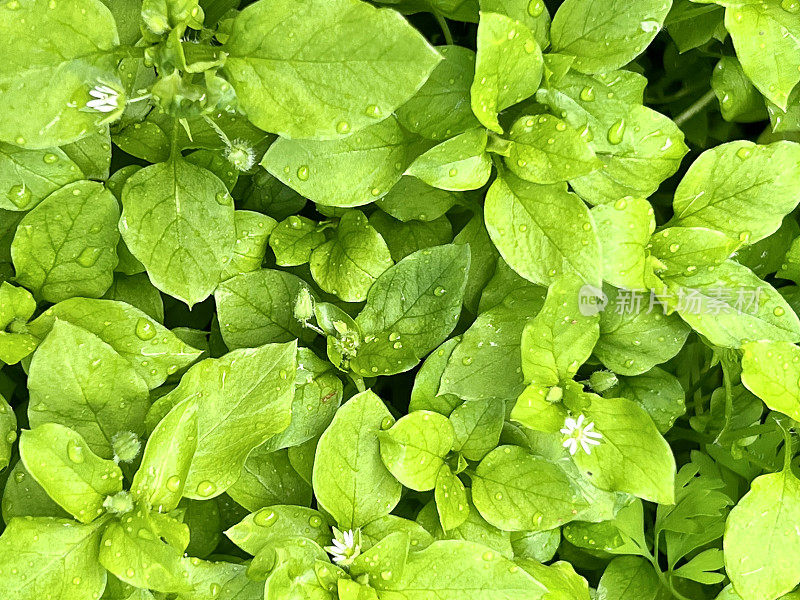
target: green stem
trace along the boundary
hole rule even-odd
[[[714,90],[710,90],[672,120],[679,126],[680,126],[698,114],[712,102],[717,98]]]
[[[766,471],[771,473],[775,471],[775,467],[768,464],[758,457],[754,455],[747,449],[742,449],[742,457],[752,464],[757,466]]]
[[[792,434],[789,427],[781,427],[785,441],[784,450],[784,464],[783,471],[791,473],[791,463],[794,451],[794,442]]]
[[[723,381],[725,393],[725,411],[724,424],[714,442],[718,442],[722,437],[728,433],[733,415],[733,397],[731,381],[727,370],[722,362]]]
[[[231,143],[229,139],[225,133],[211,118],[204,114],[204,119],[209,126],[214,130],[223,142],[229,148],[231,147]]]
[[[722,444],[726,444],[731,443],[737,440],[759,435],[763,433],[770,433],[776,430],[774,424],[762,424],[746,428],[729,431],[723,436],[721,432],[716,441]]]
[[[435,16],[438,23],[442,31],[446,41],[447,45],[454,45],[453,37],[448,25],[446,19],[437,13]]]
[[[362,377],[352,372],[348,372],[348,375],[355,385],[358,391],[358,392],[362,392],[366,391],[366,387],[364,381]]]

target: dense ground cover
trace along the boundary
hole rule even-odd
[[[795,429],[800,418],[800,144],[800,1],[791,0],[389,0],[3,0],[0,10],[0,596],[4,600],[768,600],[800,598],[800,487]]]

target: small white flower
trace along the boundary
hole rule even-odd
[[[564,441],[562,445],[569,450],[571,455],[575,455],[579,445],[588,454],[590,454],[592,446],[599,445],[603,437],[601,433],[594,431],[594,423],[590,422],[586,423],[584,415],[580,414],[577,419],[569,417],[565,420],[565,426],[560,430],[563,435],[568,436]]]
[[[334,562],[342,566],[349,566],[361,554],[361,535],[360,530],[350,530],[343,532],[334,527],[333,529],[334,537],[332,541],[332,545],[324,548],[331,556]]]
[[[98,84],[88,92],[94,99],[87,102],[86,107],[97,111],[105,113],[114,111],[118,109],[118,105],[119,93],[114,89],[102,84]]]

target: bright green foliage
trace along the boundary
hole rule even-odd
[[[800,444],[800,0],[0,0],[0,600],[796,600],[800,595]]]
[[[364,300],[372,284],[392,263],[389,249],[381,236],[369,223],[366,217],[359,211],[350,211],[344,214],[337,227],[333,238],[314,249],[310,257],[310,270],[315,280],[324,291],[335,295],[347,302],[355,302]]]
[[[168,161],[140,170],[127,180],[122,195],[123,213],[119,224],[124,241],[133,254],[146,268],[153,284],[161,290],[183,300],[190,306],[207,297],[219,282],[222,270],[231,259],[235,237],[234,213],[232,200],[222,182],[210,172],[178,158],[172,158]],[[207,232],[204,227],[210,222],[215,226]]]
[[[532,31],[521,23],[501,14],[488,12],[483,14],[479,22],[475,74],[470,94],[472,109],[479,121],[490,130],[502,134],[503,130],[498,121],[498,113],[532,95],[537,89],[541,79],[543,67],[542,53]]]
[[[292,138],[334,139],[341,138],[374,122],[386,118],[416,92],[439,61],[438,55],[413,28],[391,11],[379,10],[356,0],[314,0],[300,9],[294,2],[258,3],[244,11],[234,20],[225,49],[229,56],[224,67],[251,121],[261,128]],[[326,35],[319,35],[322,25]],[[364,98],[366,88],[371,93]]]
[[[111,194],[96,182],[82,181],[60,188],[27,214],[20,223],[11,246],[11,254],[19,283],[27,287],[39,298],[54,303],[74,297],[101,297],[111,284],[113,271],[117,262],[116,249],[119,238],[116,224],[119,219],[119,207]]]

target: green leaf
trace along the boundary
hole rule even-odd
[[[744,72],[740,63],[735,57],[723,56],[715,67],[711,79],[711,85],[719,102],[720,111],[725,121],[738,122],[749,122],[763,120],[765,111],[763,99]]]
[[[800,79],[800,59],[797,54],[798,40],[800,36],[800,26],[791,3],[772,0],[762,3],[725,3],[725,27],[729,31],[738,57],[744,71],[759,91],[769,100],[782,109],[786,110],[790,93]]]
[[[223,267],[232,257],[235,240],[235,231],[233,202],[223,183],[209,171],[173,156],[166,162],[155,164],[140,170],[128,179],[123,190],[122,199],[123,208],[120,227],[124,241],[131,252],[146,267],[149,277],[156,287],[191,306],[207,297],[219,283]],[[215,223],[213,228],[208,228],[208,223]]]
[[[422,551],[410,552],[402,577],[389,579],[379,596],[381,600],[424,600],[434,597],[440,600],[459,600],[467,597],[471,600],[494,600],[499,598],[521,600],[536,600],[542,597],[542,586],[522,569],[518,568],[509,560],[476,543],[454,540],[443,540],[435,542]]]
[[[112,283],[113,270],[117,263],[116,248],[119,238],[117,227],[119,208],[112,194],[97,182],[80,181],[61,188],[50,195],[26,215],[19,224],[11,248],[11,252],[19,283],[31,289],[37,297],[54,303],[76,296],[101,297]]]
[[[295,392],[292,404],[292,421],[286,429],[269,440],[260,448],[275,450],[295,446],[319,435],[326,429],[341,404],[344,386],[330,363],[317,357],[311,350],[299,346],[297,358],[298,362],[295,380]]]
[[[276,221],[270,217],[253,211],[237,210],[234,213],[234,220],[236,235],[233,254],[230,260],[223,269],[221,276],[222,280],[244,273],[256,271],[260,268],[265,255],[268,239],[276,225]]]
[[[659,433],[651,418],[643,409],[632,401],[620,398],[601,398],[592,394],[583,394],[583,398],[591,402],[581,410],[588,422],[594,423],[596,431],[603,435],[600,444],[591,448],[590,455],[580,449],[572,458],[580,469],[594,485],[605,490],[627,492],[649,501],[672,505],[674,498],[675,461],[670,446]]]
[[[490,451],[497,446],[502,429],[505,413],[505,406],[499,399],[487,399],[485,400],[468,400],[454,409],[450,416],[450,420],[455,436],[453,450],[459,452],[468,460],[479,461]]]
[[[163,417],[150,434],[140,465],[131,485],[133,497],[143,501],[147,506],[154,506],[167,511],[174,509],[178,504],[181,498],[194,454],[198,444],[198,402],[190,398],[176,405]]]
[[[648,267],[645,249],[656,226],[653,208],[648,201],[635,198],[618,200],[612,204],[601,204],[590,211],[597,225],[598,235],[602,245],[603,279],[615,287],[633,290],[647,290],[646,277]]]
[[[543,65],[541,50],[532,32],[523,24],[501,14],[486,12],[481,14],[478,28],[477,51],[475,74],[470,93],[472,110],[483,125],[493,131],[502,134],[503,130],[498,121],[498,113],[511,106],[533,95],[537,90],[542,77]]]
[[[632,556],[627,556],[614,559],[605,570],[598,586],[598,598],[604,600],[668,600],[673,597],[669,591],[662,587],[652,565],[643,558]]]
[[[474,128],[449,139],[432,148],[420,156],[410,165],[405,174],[414,176],[434,187],[451,191],[460,191],[480,188],[487,182],[491,174],[492,164],[490,157],[486,152],[487,136],[486,130],[482,128]]]
[[[12,211],[30,210],[51,193],[70,183],[83,179],[84,175],[76,164],[59,148],[51,148],[39,150],[28,150],[8,144],[0,143],[0,209]]]
[[[388,374],[406,371],[416,365],[422,357],[440,344],[454,328],[460,312],[470,258],[469,248],[452,244],[421,250],[407,257],[383,273],[370,288],[365,307],[354,320],[365,337],[350,367],[363,376],[372,376],[377,373]]]
[[[444,465],[440,468],[436,479],[434,493],[436,506],[442,529],[446,532],[459,527],[467,520],[470,512],[470,505],[465,488],[458,476],[452,472],[448,465]]]
[[[470,105],[470,88],[475,70],[475,52],[462,46],[448,45],[435,48],[441,54],[442,59],[416,94],[396,111],[397,117],[405,128],[426,138],[434,140],[443,140],[479,125]]]
[[[576,573],[572,565],[564,561],[559,561],[547,566],[528,559],[518,561],[524,569],[534,577],[539,584],[545,586],[547,591],[543,597],[546,600],[589,600],[590,594],[587,581]]]
[[[256,348],[246,348],[235,350],[218,359],[207,359],[192,367],[182,378],[180,385],[158,402],[154,407],[175,405],[188,398],[199,397],[197,412],[198,430],[197,448],[186,481],[185,497],[205,499],[221,494],[237,480],[250,452],[289,425],[295,378],[288,377],[296,371],[296,341],[283,344],[269,344]]]
[[[103,513],[103,503],[106,497],[122,490],[122,473],[114,462],[102,459],[93,453],[79,434],[59,424],[47,423],[23,432],[20,438],[20,456],[28,472],[47,492],[52,499],[83,523],[89,523]]]
[[[789,470],[763,475],[753,481],[750,490],[731,511],[726,526],[724,539],[725,567],[736,591],[746,600],[773,600],[792,590],[800,581],[800,575],[795,567],[800,551],[800,535],[796,529],[800,504],[800,483]]]
[[[422,221],[414,220],[403,222],[395,219],[380,211],[374,211],[369,220],[371,226],[380,234],[388,247],[393,260],[398,261],[419,250],[448,243],[454,241],[451,222],[444,216],[432,221]]]
[[[224,51],[228,54],[224,69],[248,118],[260,128],[291,138],[331,139],[344,137],[390,115],[420,88],[441,58],[421,35],[394,11],[381,9],[353,0],[314,0],[302,6],[292,2],[258,2],[244,10],[234,19]]]
[[[75,298],[61,302],[50,308],[29,325],[29,331],[40,339],[48,334],[57,319],[63,320],[93,333],[130,363],[151,389],[158,387],[172,374],[194,362],[201,352],[189,346],[159,323],[153,321],[142,311],[122,302],[81,298]]]
[[[0,471],[6,468],[9,464],[11,456],[13,444],[17,437],[17,420],[14,411],[4,398],[0,394]]]
[[[19,0],[0,14],[0,53],[7,58],[0,67],[0,87],[4,90],[0,108],[5,117],[0,127],[0,140],[29,148],[49,148],[78,140],[108,117],[109,113],[99,112],[86,104],[93,99],[89,92],[100,84],[119,92],[123,89],[115,70],[117,60],[111,52],[119,42],[113,15],[103,4],[95,0],[82,0],[58,4],[50,8],[47,0]],[[115,102],[121,109],[125,100],[122,93]],[[74,26],[79,26],[82,34],[76,36]],[[118,108],[112,114],[117,115],[122,111]]]
[[[103,298],[127,303],[144,312],[159,323],[164,321],[164,309],[163,300],[158,290],[153,286],[145,273],[139,273],[129,276],[116,271],[111,287],[104,294]]]
[[[273,505],[250,514],[241,521],[226,531],[225,535],[235,544],[245,551],[254,556],[275,541],[288,536],[298,536],[312,540],[320,545],[328,544],[331,538],[328,520],[324,514],[307,507],[287,505]]]
[[[645,373],[630,377],[620,376],[619,385],[608,395],[621,397],[634,401],[647,411],[653,421],[662,434],[669,430],[677,419],[685,413],[685,392],[679,380],[673,375],[655,366]]]
[[[530,29],[541,48],[546,48],[549,44],[550,16],[549,11],[542,0],[534,0],[530,1],[522,0],[480,0],[481,11],[502,14],[520,22]]]
[[[446,417],[432,411],[414,411],[398,420],[390,429],[379,433],[381,458],[388,469],[396,479],[406,487],[418,491],[427,491],[435,487],[440,469],[445,464],[444,459],[453,447],[454,441],[454,428]]]
[[[4,522],[9,523],[16,517],[55,517],[69,519],[74,522],[70,514],[60,507],[47,493],[26,470],[22,461],[18,459],[16,463],[8,473],[8,477],[4,487],[2,502],[2,514]]]
[[[742,369],[741,379],[743,384],[770,408],[785,414],[796,420],[800,420],[800,369],[797,365],[800,360],[800,348],[791,343],[778,341],[759,341],[747,343],[743,346]]]
[[[56,423],[67,426],[82,436],[91,450],[104,458],[113,458],[112,439],[117,433],[130,432],[142,437],[144,430],[144,418],[149,407],[149,391],[146,383],[129,362],[119,355],[112,347],[90,332],[66,321],[56,320],[51,331],[36,351],[29,367],[28,387],[30,394],[28,417],[31,428],[46,423]]]
[[[473,501],[480,513],[488,522],[504,531],[533,530],[540,531],[557,527],[573,519],[573,509],[580,508],[582,503],[563,471],[553,463],[529,453],[521,447],[505,445],[497,448],[488,454],[478,466],[473,477],[472,488]]]
[[[800,321],[785,300],[767,283],[760,279],[745,267],[728,259],[713,270],[706,269],[693,276],[666,278],[666,302],[676,308],[681,316],[694,330],[708,338],[713,345],[737,349],[747,341],[758,339],[769,339],[777,341],[800,341]]]
[[[262,445],[253,450],[247,457],[238,479],[227,491],[228,495],[239,504],[249,510],[254,511],[264,507],[279,504],[309,505],[311,501],[311,488],[292,467],[285,450],[274,451]]]
[[[632,4],[624,0],[566,0],[559,8],[554,17],[551,28],[551,38],[553,51],[575,56],[574,69],[584,73],[601,73],[622,67],[631,61],[647,47],[659,31],[671,6],[671,1],[645,0]]]
[[[513,124],[507,136],[511,143],[508,156],[504,161],[509,170],[522,179],[539,184],[550,184],[564,181],[587,174],[599,168],[601,164],[588,142],[579,132],[560,119],[551,115],[544,114],[539,116],[523,116]]]
[[[220,284],[214,295],[220,321],[220,328],[224,341],[229,348],[257,347],[266,343],[286,342],[296,338],[308,341],[313,337],[294,316],[293,309],[296,298],[302,289],[309,289],[307,284],[300,278],[285,271],[264,269],[236,276]]]
[[[480,314],[463,336],[451,354],[441,375],[439,394],[452,394],[463,399],[481,399],[494,398],[507,401],[517,397],[523,388],[523,382],[520,347],[522,332],[531,315],[536,313],[541,305],[541,297],[530,301],[520,293],[510,295],[500,304]],[[505,374],[501,379],[496,376],[501,371]]]
[[[376,202],[381,209],[397,219],[403,221],[434,221],[442,216],[460,200],[461,194],[440,190],[426,184],[415,177],[404,176],[399,181],[386,195]]]
[[[592,140],[591,145],[601,163],[600,168],[587,175],[571,180],[570,184],[581,197],[592,203],[603,203],[614,202],[626,196],[650,197],[665,180],[677,171],[683,158],[689,150],[684,141],[684,134],[669,118],[647,107],[636,105],[632,106],[617,102],[613,112],[606,113],[603,125],[596,129],[590,127],[588,135]],[[603,93],[598,89],[597,94]]]
[[[109,179],[111,158],[111,140],[109,126],[102,126],[94,132],[60,148],[72,162],[74,162],[87,179],[104,180]],[[47,159],[52,161],[52,157]]]
[[[702,227],[670,227],[661,230],[651,238],[648,248],[652,254],[661,263],[656,270],[660,277],[667,277],[677,275],[690,275],[699,268],[706,267],[715,267],[729,258],[737,246],[737,242],[719,231]]]
[[[361,211],[349,211],[342,216],[332,238],[314,250],[310,258],[310,267],[313,278],[323,290],[337,296],[347,302],[356,302],[365,300],[370,287],[381,274],[393,264],[389,249],[381,236],[370,224],[366,216]]]
[[[388,429],[394,421],[381,399],[370,390],[352,397],[336,414],[331,424],[321,437],[317,449],[313,472],[313,490],[319,506],[332,515],[337,524],[343,528],[352,529],[389,514],[399,500],[402,487],[385,467],[381,459],[379,443],[377,436],[378,431]]]
[[[409,411],[424,410],[431,410],[449,417],[456,405],[461,404],[461,399],[453,394],[446,394],[441,392],[441,384],[442,374],[448,363],[454,349],[460,341],[461,337],[454,337],[443,343],[425,359],[415,377],[409,404]]]
[[[408,533],[403,531],[398,531],[388,535],[365,552],[357,557],[350,568],[351,574],[355,577],[368,576],[372,586],[378,590],[388,588],[392,584],[384,583],[393,578],[401,578],[403,573],[409,550],[410,537]]]
[[[321,205],[340,207],[354,207],[368,204],[384,196],[398,181],[407,167],[426,146],[402,128],[393,116],[346,138],[326,141],[280,139],[269,148],[261,163],[271,174],[302,195]]]
[[[600,334],[600,318],[595,314],[586,314],[581,304],[581,293],[583,289],[578,278],[566,276],[556,281],[550,286],[544,305],[537,315],[528,323],[523,331],[521,343],[522,365],[525,381],[547,386],[553,386],[571,379],[583,363],[589,358]]]
[[[326,242],[325,234],[318,227],[316,223],[305,217],[293,215],[277,224],[270,237],[269,244],[275,256],[277,264],[281,266],[295,266],[304,264],[309,261],[312,251]]]
[[[0,285],[0,360],[8,364],[15,364],[35,350],[39,342],[35,337],[26,332],[27,328],[26,324],[36,309],[36,303],[30,292],[23,288],[14,286],[4,281]]]
[[[57,589],[61,600],[81,600],[100,597],[106,585],[106,570],[97,562],[98,548],[105,523],[102,519],[90,524],[79,524],[72,520],[42,517],[27,519],[14,519],[9,522],[0,539],[0,570],[4,574],[0,581],[0,593],[9,600],[35,600],[43,598]]]
[[[678,186],[673,203],[675,214],[672,224],[687,227],[705,227],[723,232],[733,239],[746,243],[753,243],[775,232],[779,227],[784,216],[794,209],[800,196],[800,145],[782,141],[765,146],[745,141],[726,143],[703,153],[692,165]]]
[[[649,298],[643,300],[640,293],[638,302],[635,295],[639,292],[627,290],[619,290],[606,286],[605,293],[608,298],[608,307],[600,313],[600,336],[594,349],[595,356],[610,370],[622,375],[637,375],[648,371],[654,366],[665,362],[677,354],[683,346],[691,329],[675,314],[664,314],[664,308],[656,303],[651,307]]]
[[[145,588],[162,592],[187,592],[192,589],[187,580],[188,573],[183,562],[183,550],[164,542],[153,517],[158,513],[149,514],[141,507],[123,517],[121,521],[115,521],[110,523],[103,534],[99,555],[100,564],[122,581],[137,588]]]
[[[542,186],[525,181],[508,172],[502,172],[487,192],[485,210],[486,227],[492,240],[503,258],[517,273],[536,284],[547,285],[563,273],[576,273],[587,284],[599,286],[601,278],[600,245],[593,219],[586,206],[576,195],[569,193],[564,185]]]

